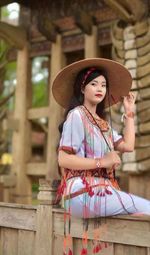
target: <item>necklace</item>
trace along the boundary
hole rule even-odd
[[[98,124],[96,120],[92,114],[84,104],[83,106],[85,109],[89,114],[93,120],[95,124],[100,130],[103,137],[110,151],[112,150],[112,149],[109,144],[105,136],[102,131],[101,127],[102,126]],[[108,123],[102,119],[99,120],[105,123]]]
[[[81,106],[86,115],[90,121],[100,129],[105,132],[108,131],[109,127],[108,122],[105,120],[104,120],[98,116],[98,118],[93,115],[85,105],[84,105],[82,106]]]

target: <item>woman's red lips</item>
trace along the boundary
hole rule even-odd
[[[95,96],[101,97],[103,95],[99,93],[100,94],[95,94]]]

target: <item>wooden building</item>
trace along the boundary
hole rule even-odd
[[[57,171],[56,146],[58,142],[59,136],[57,129],[62,117],[63,109],[54,101],[51,91],[51,87],[52,81],[57,72],[64,66],[72,62],[83,58],[98,57],[104,57],[117,60],[125,65],[131,72],[133,79],[133,85],[132,89],[137,92],[136,115],[135,126],[136,124],[136,147],[134,152],[129,154],[124,155],[121,175],[126,176],[126,182],[121,185],[131,192],[149,198],[150,194],[149,179],[150,181],[150,119],[149,115],[150,97],[150,19],[149,14],[150,6],[150,2],[146,0],[134,0],[130,1],[116,0],[99,0],[95,1],[85,0],[78,1],[66,0],[51,1],[45,0],[36,2],[32,0],[28,1],[22,0],[16,0],[21,6],[19,27],[0,22],[0,36],[8,42],[13,48],[9,56],[10,60],[17,58],[17,83],[15,99],[15,109],[12,121],[14,129],[12,146],[13,150],[13,162],[12,171],[16,177],[16,184],[13,194],[13,201],[19,203],[31,203],[31,188],[32,178],[37,177],[46,177],[46,179],[51,181],[53,188],[59,178]],[[31,63],[33,58],[37,56],[48,56],[49,60],[47,66],[49,70],[48,95],[48,105],[40,108],[32,108]],[[37,119],[45,116],[48,120],[47,147],[45,161],[36,163],[32,162],[31,143],[31,120]],[[122,132],[123,127],[120,122],[122,111],[120,104],[112,108],[113,124],[115,128]],[[0,0],[1,7],[12,2],[11,0]]]
[[[134,152],[123,157],[122,175],[130,176],[126,187],[129,191],[150,198],[149,182],[150,178],[150,119],[149,115],[150,97],[150,23],[149,18],[150,2],[146,0],[134,0],[130,1],[118,0],[97,0],[93,1],[87,0],[66,0],[50,1],[16,0],[21,4],[20,25],[16,27],[0,22],[0,37],[6,40],[13,48],[8,58],[17,60],[17,83],[15,99],[15,108],[13,116],[9,121],[13,130],[13,162],[12,171],[15,177],[14,183],[16,183],[13,193],[13,202],[22,203],[31,203],[31,183],[33,178],[47,178],[40,181],[39,202],[39,206],[0,203],[0,254],[9,255],[49,255],[62,254],[63,238],[63,208],[53,208],[51,204],[54,198],[59,177],[57,171],[56,148],[59,137],[57,129],[62,117],[63,111],[54,100],[51,93],[52,80],[61,67],[76,60],[88,57],[105,57],[118,60],[129,68],[133,77],[133,90],[138,92],[135,113],[136,111],[136,147]],[[117,216],[107,218],[101,221],[99,240],[103,243],[108,241],[109,247],[100,253],[104,255],[124,255],[129,254],[150,255],[150,220],[148,216]],[[33,57],[45,55],[49,58],[47,65],[49,72],[48,93],[48,105],[37,109],[32,107],[31,65]],[[45,116],[48,121],[48,127],[45,162],[32,162],[31,141],[31,121]],[[74,255],[81,251],[82,219],[73,219],[71,228],[72,246]],[[113,126],[121,132],[123,128],[120,122],[122,111],[120,104],[112,108]],[[93,239],[93,221],[89,220],[88,245],[90,249]],[[0,0],[0,7],[12,2],[12,0]],[[7,180],[7,189],[13,184]],[[125,183],[121,184],[125,187]]]

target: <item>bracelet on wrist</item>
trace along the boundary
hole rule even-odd
[[[125,120],[123,119],[132,118],[133,119],[135,115],[134,112],[130,111],[132,112],[124,113],[122,114],[121,121],[122,122]]]
[[[100,158],[95,158],[96,164],[96,168],[99,169],[102,167],[101,165],[101,161]]]

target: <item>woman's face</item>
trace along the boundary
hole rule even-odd
[[[83,90],[82,91],[83,95],[84,93],[84,103],[87,102],[93,105],[96,105],[103,101],[104,98],[106,94],[106,78],[105,80],[104,76],[101,75],[95,78],[87,84]]]

